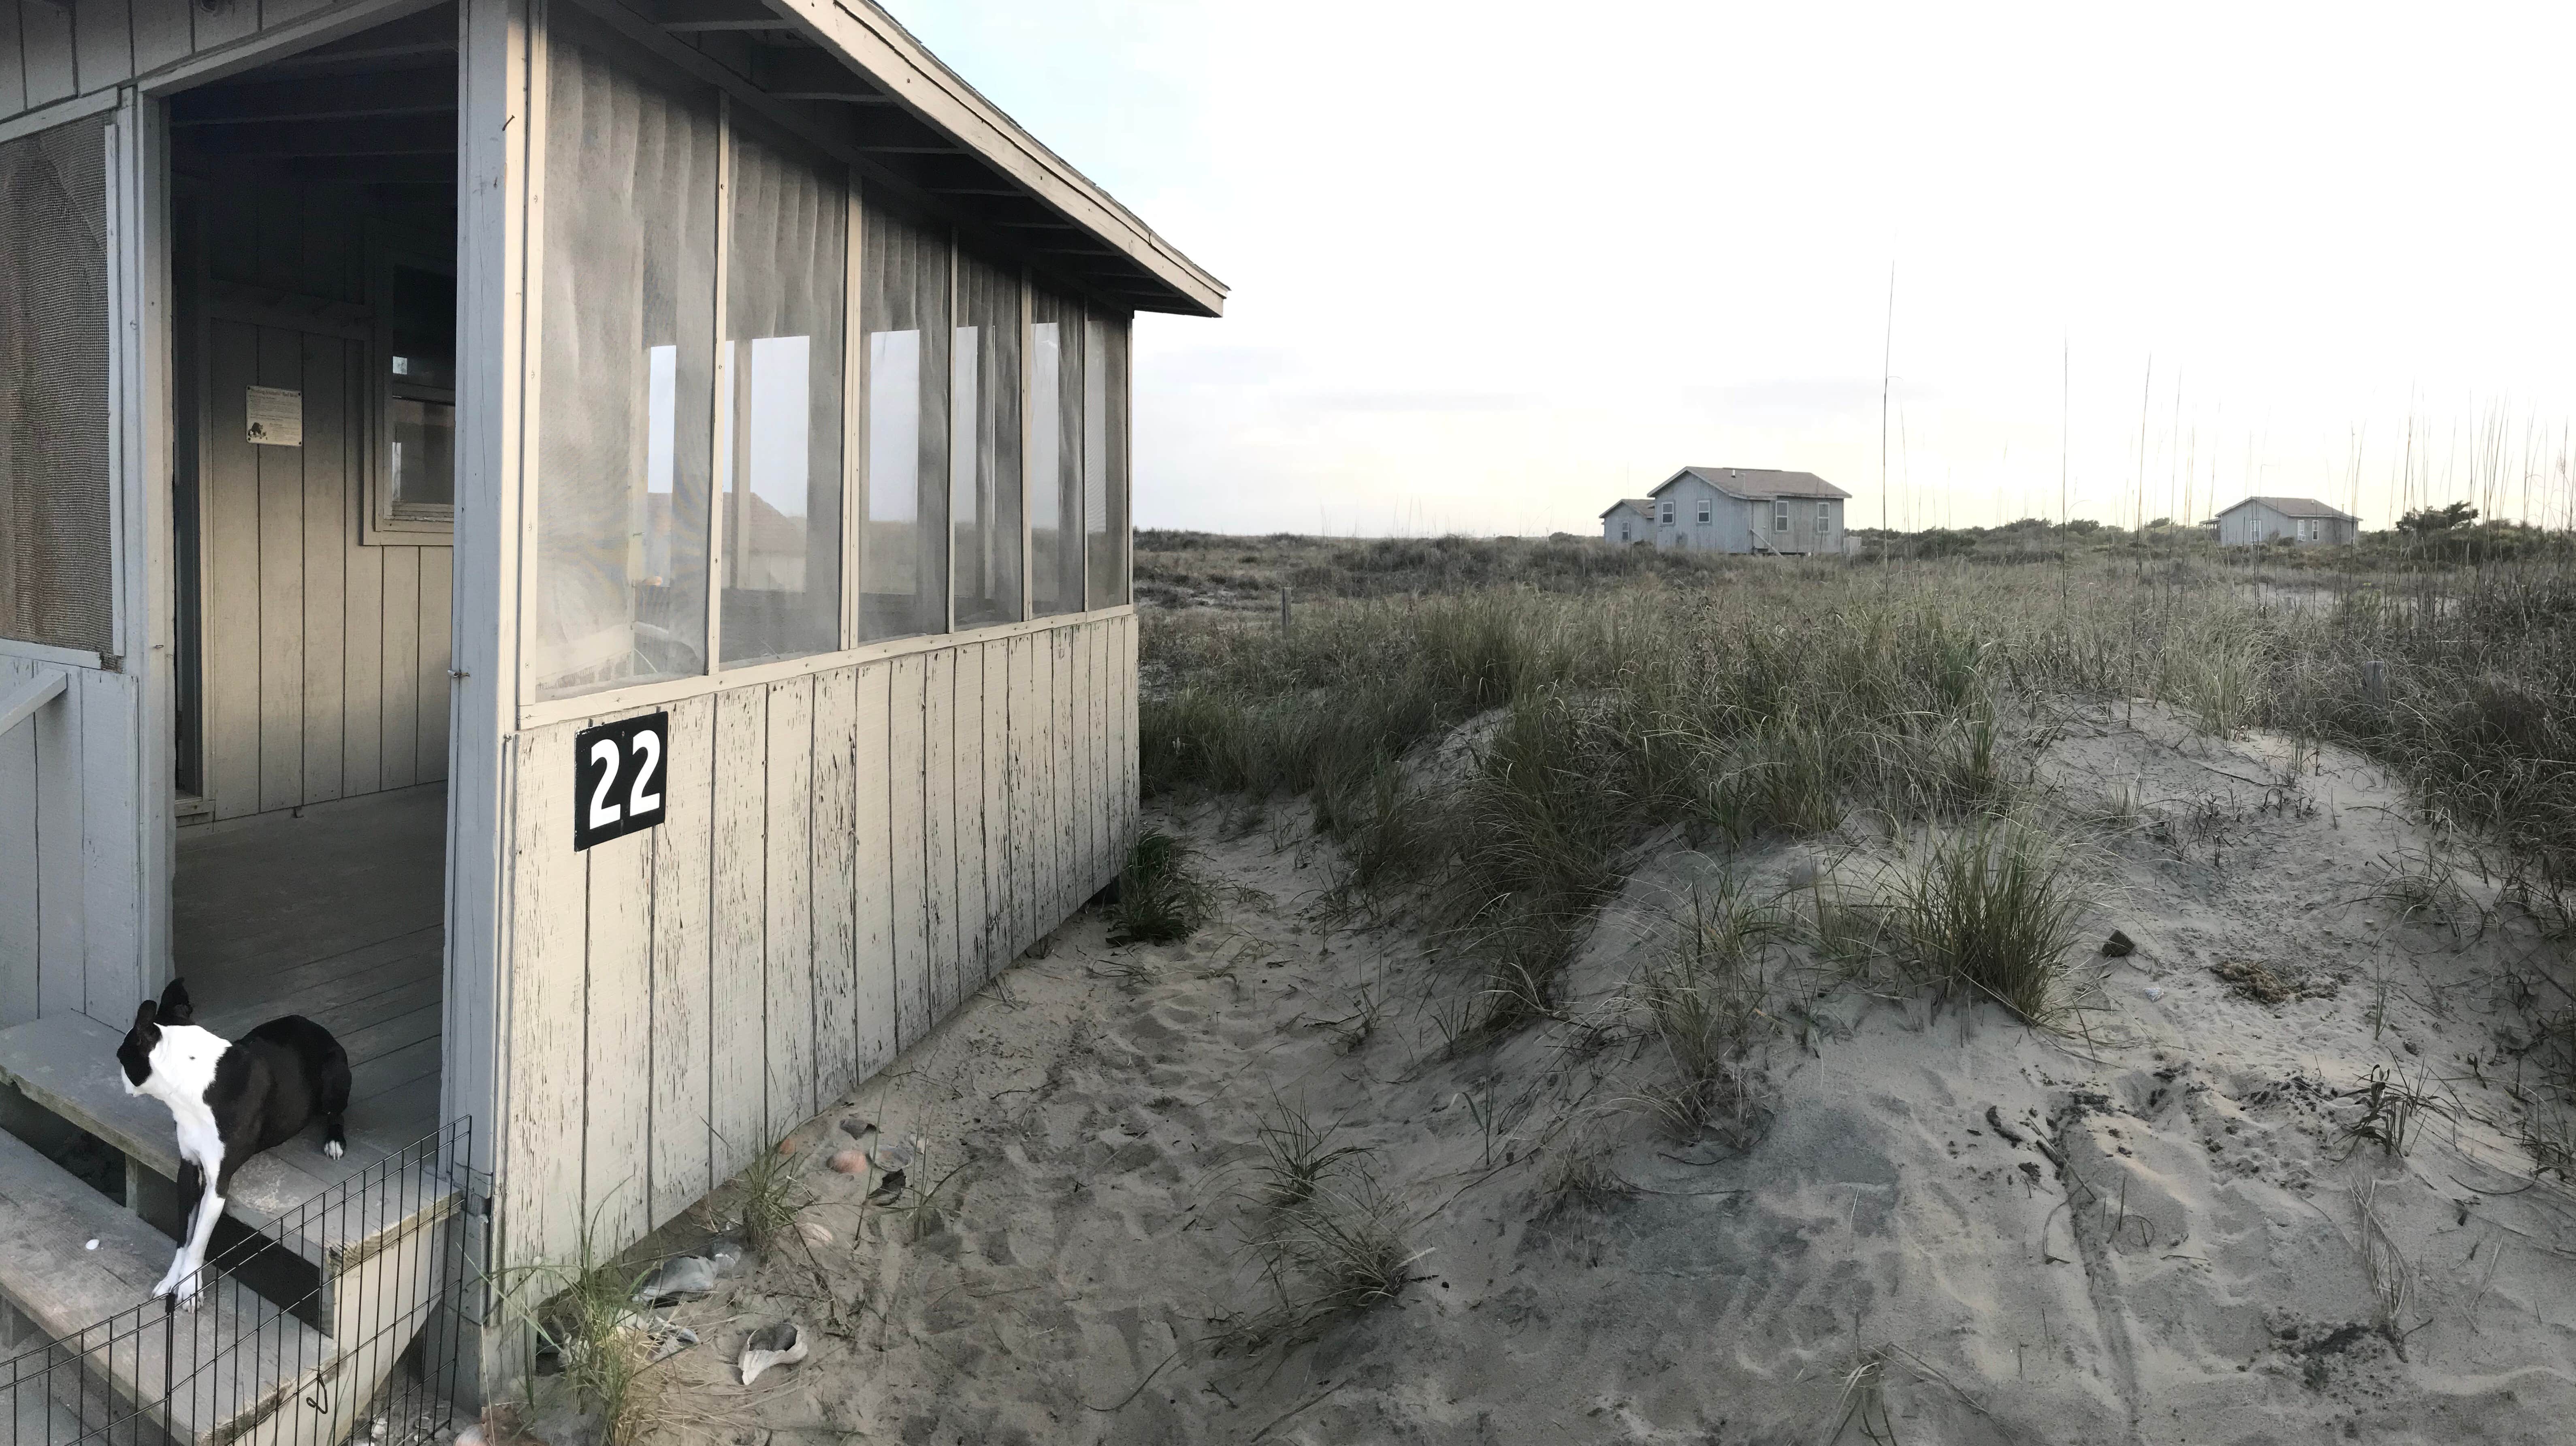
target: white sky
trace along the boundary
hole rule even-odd
[[[2567,521],[2562,429],[2576,406],[2576,263],[2566,79],[2576,14],[2563,7],[2164,5],[2116,15],[2092,7],[1347,0],[890,0],[899,18],[972,83],[1234,289],[1226,319],[1139,318],[1135,514],[1138,525],[1344,533],[1593,531],[1599,511],[1689,463],[1810,469],[1854,493],[1854,523],[1880,519],[1879,378],[1890,266],[1896,267],[1889,511],[1897,526],[1984,523],[2059,511],[2061,346],[2070,351],[2073,514],[2132,519],[2146,372],[2146,515],[2202,515],[2250,491],[2314,495],[2387,525],[2414,417],[2417,501],[2467,496],[2505,514]]]

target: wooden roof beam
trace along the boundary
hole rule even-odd
[[[778,100],[893,106],[896,101],[817,48],[809,46],[763,46],[758,47],[750,57],[752,83]]]
[[[786,31],[796,28],[760,0],[656,0],[651,9],[651,19],[664,30],[677,34],[736,31]]]

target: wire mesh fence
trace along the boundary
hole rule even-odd
[[[149,1299],[69,1334],[18,1342],[0,1365],[0,1441],[9,1446],[231,1446],[339,1446],[354,1439],[372,1446],[419,1446],[451,1424],[461,1364],[484,1310],[489,1180],[461,1163],[471,1159],[471,1121],[460,1120],[368,1166],[256,1230],[228,1230],[199,1273],[194,1302],[182,1306],[174,1294]],[[9,1325],[35,1337],[13,1310]]]

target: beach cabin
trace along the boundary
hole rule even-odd
[[[1601,515],[1604,539],[1612,542],[1626,544],[1651,540],[1654,536],[1656,503],[1651,499],[1621,499]]]
[[[0,0],[0,1303],[0,1408],[43,1438],[338,1441],[387,1388],[468,1401],[502,1384],[494,1279],[640,1239],[893,1058],[1114,879],[1136,819],[1136,623],[1129,592],[1130,323],[1138,311],[1217,316],[1225,288],[859,0]],[[184,1211],[168,1111],[124,1094],[113,1052],[139,1005],[178,974],[218,1034],[297,1011],[331,1027],[354,1063],[348,1156],[293,1142],[244,1169],[216,1244],[238,1262],[175,1327],[147,1300]]]
[[[1837,553],[1844,549],[1843,509],[1848,493],[1811,473],[1747,468],[1696,466],[1683,468],[1634,505],[1647,509],[1648,530],[1639,531],[1639,539],[1651,538],[1658,547],[1742,553],[1804,554]],[[1604,526],[1615,529],[1618,509],[1613,509]]]
[[[2254,496],[2217,513],[2216,522],[2220,546],[2256,546],[2283,540],[2300,547],[2350,544],[2357,541],[2359,518],[2311,498]]]

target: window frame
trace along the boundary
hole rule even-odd
[[[1676,503],[1671,498],[1659,499],[1659,512],[1658,516],[1660,525],[1670,525],[1675,522],[1676,512]]]
[[[457,271],[456,258],[426,247],[421,239],[391,234],[371,223],[365,239],[366,294],[371,315],[363,361],[367,374],[365,414],[356,419],[364,447],[361,546],[453,546],[455,533],[453,504],[402,504],[392,495],[392,407],[399,393],[389,369],[394,346],[392,318],[392,286],[395,270],[405,268],[444,274],[454,281]],[[443,401],[452,408],[458,406],[452,371],[448,388],[412,387],[422,393],[444,392]]]
[[[1817,504],[1816,531],[1819,538],[1830,534],[1832,527],[1831,500],[1819,500]]]
[[[1784,533],[1791,530],[1791,518],[1790,503],[1787,498],[1775,499],[1774,522],[1774,533]]]
[[[1703,496],[1698,499],[1696,520],[1698,524],[1704,526],[1712,522],[1713,502],[1709,497]]]

